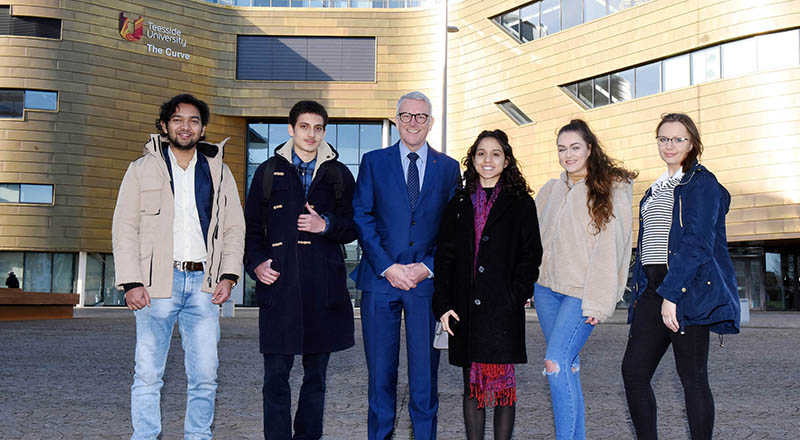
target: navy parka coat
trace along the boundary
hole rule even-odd
[[[728,251],[725,221],[731,198],[729,193],[705,167],[696,162],[674,189],[674,202],[671,227],[668,240],[667,275],[657,289],[657,293],[677,305],[677,317],[680,328],[695,325],[710,325],[711,331],[721,334],[738,333],[740,324],[740,305],[734,268]],[[644,293],[648,285],[647,275],[641,262],[641,252],[637,250],[633,274],[632,304],[629,310],[628,323],[632,322],[638,298]],[[643,221],[640,215],[638,250],[642,247]],[[649,188],[640,202],[640,212],[645,200],[651,195]]]
[[[354,317],[346,283],[346,272],[342,245],[356,239],[352,202],[354,180],[348,168],[337,160],[339,154],[324,141],[319,147],[313,179],[306,199],[300,178],[291,160],[293,145],[291,140],[276,148],[274,156],[260,165],[256,171],[247,198],[245,214],[246,225],[245,266],[251,277],[256,280],[255,268],[264,261],[272,259],[272,268],[281,273],[275,284],[266,285],[257,280],[256,295],[259,306],[260,349],[262,353],[285,354],[307,354],[333,352],[354,346]],[[327,231],[320,234],[297,231],[297,220],[300,214],[308,213],[304,206],[307,201],[317,213],[328,218],[329,224]],[[275,161],[271,194],[266,207],[263,191],[264,174],[269,161]],[[343,187],[341,200],[337,203],[334,186],[339,179],[333,167],[338,167]]]
[[[535,203],[529,194],[516,195],[501,190],[491,210],[483,231],[476,264],[473,263],[475,244],[473,204],[466,189],[459,191],[447,205],[442,219],[435,258],[435,290],[432,302],[433,311],[437,320],[450,309],[455,310],[461,321],[449,320],[455,336],[449,336],[449,362],[454,366],[468,367],[472,362],[493,363],[526,363],[525,324],[525,303],[532,295],[542,257],[542,249]]]

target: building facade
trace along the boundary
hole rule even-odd
[[[534,190],[559,173],[554,131],[574,117],[587,119],[611,154],[641,173],[634,186],[636,201],[663,169],[654,141],[654,128],[664,112],[687,112],[697,121],[706,147],[702,160],[733,195],[727,235],[739,278],[740,294],[757,310],[800,310],[800,5],[798,0],[752,2],[697,0],[384,1],[133,0],[0,0],[0,274],[15,270],[25,290],[81,293],[82,305],[122,305],[122,293],[114,289],[110,230],[117,189],[128,163],[140,155],[161,103],[176,93],[189,92],[208,102],[213,112],[206,136],[213,142],[230,136],[224,156],[235,175],[243,198],[254,168],[287,139],[286,115],[296,100],[313,99],[325,104],[332,119],[326,135],[356,175],[361,154],[396,141],[392,120],[396,98],[409,90],[421,90],[433,99],[435,123],[430,144],[459,160],[481,129],[500,128],[508,133]],[[236,297],[237,304],[251,305],[252,279]],[[347,247],[351,265],[359,258],[357,245]]]

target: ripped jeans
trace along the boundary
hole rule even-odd
[[[581,299],[557,293],[549,288],[536,284],[534,292],[534,302],[547,345],[545,359],[555,363],[556,368],[554,372],[543,371],[549,382],[553,409],[556,440],[581,440],[586,438],[584,409],[584,401],[580,379],[580,364],[579,353],[594,328],[592,325],[585,323],[587,317],[583,316]]]

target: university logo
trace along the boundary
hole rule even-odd
[[[122,37],[129,41],[138,41],[142,37],[144,28],[143,27],[144,20],[142,15],[136,20],[132,22],[129,18],[125,17],[123,12],[120,12],[119,17],[119,32]]]

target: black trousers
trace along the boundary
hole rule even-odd
[[[326,384],[326,374],[330,353],[319,353],[302,355],[304,374],[294,421],[294,436],[292,436],[291,405],[291,392],[289,384],[289,377],[294,361],[294,355],[278,354],[264,354],[264,385],[262,391],[263,396],[264,436],[265,440],[315,440],[321,438],[323,429],[323,415]]]
[[[622,372],[628,405],[638,440],[657,439],[657,408],[655,396],[650,383],[654,373],[668,347],[672,345],[676,366],[683,388],[690,433],[693,440],[711,439],[714,425],[714,403],[708,380],[709,326],[686,326],[684,334],[671,332],[663,323],[661,315],[662,298],[654,291],[666,276],[666,266],[645,266],[649,282],[649,287],[636,303],[630,335],[622,364]]]

